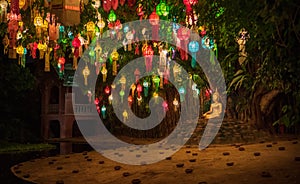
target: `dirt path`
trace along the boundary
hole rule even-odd
[[[224,184],[238,184],[243,183],[248,184],[282,184],[286,183],[291,184],[295,184],[300,183],[300,142],[296,140],[269,142],[249,145],[214,145],[200,152],[197,147],[187,147],[183,148],[173,155],[170,160],[164,160],[156,164],[139,166],[133,166],[120,164],[105,158],[95,151],[85,153],[81,153],[38,159],[31,161],[22,163],[21,165],[12,167],[14,174],[23,179],[42,184],[53,184],[57,183],[72,184],[107,184],[131,184],[133,179],[139,179],[142,184],[197,184],[201,182],[211,184],[221,183]],[[185,165],[182,167],[176,167],[180,163]],[[115,166],[120,166],[120,170],[115,170]],[[129,176],[122,176],[125,172],[129,173]],[[187,174],[186,171],[193,171]],[[226,151],[228,155],[224,154]]]

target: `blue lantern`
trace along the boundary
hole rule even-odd
[[[101,109],[101,112],[103,119],[106,119],[106,108],[104,104]]]
[[[180,95],[180,100],[182,103],[185,99],[185,95],[186,91],[184,87],[182,86],[181,86],[178,91]]]
[[[192,59],[191,64],[192,68],[195,68],[196,64],[196,54],[199,50],[199,43],[196,41],[191,41],[189,44],[189,50],[192,54]]]

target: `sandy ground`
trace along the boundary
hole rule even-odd
[[[154,164],[148,165],[136,166],[121,164],[107,159],[97,152],[93,151],[38,159],[22,163],[11,168],[15,175],[26,180],[42,184],[53,184],[57,183],[72,184],[82,183],[87,184],[130,184],[135,179],[139,179],[141,184],[167,184],[171,183],[182,184],[194,184],[203,183],[214,184],[218,183],[227,184],[243,183],[248,184],[282,184],[286,183],[291,184],[300,184],[300,141],[295,139],[287,141],[267,142],[248,145],[234,144],[236,145],[212,145],[208,148],[201,151],[196,147],[191,147],[187,146],[182,148],[169,159],[164,160]],[[177,164],[184,164],[184,167],[177,167]],[[191,169],[192,173],[186,173],[187,169]],[[120,166],[120,170],[116,170],[115,166]],[[123,176],[125,172],[130,176]],[[228,155],[224,154],[226,151]]]

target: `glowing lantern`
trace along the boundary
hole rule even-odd
[[[174,110],[175,111],[177,111],[179,104],[178,100],[176,98],[173,100]]]
[[[101,112],[103,119],[106,119],[106,108],[104,104],[101,108]]]
[[[180,95],[180,100],[182,103],[185,99],[185,96],[186,92],[184,87],[182,86],[181,86],[178,91]]]
[[[215,44],[214,43],[214,39],[207,37],[209,36],[204,36],[202,39],[202,46],[204,49],[208,49],[210,52],[210,62],[213,64],[215,64],[214,55],[214,51],[211,49],[213,49]]]
[[[126,78],[123,74],[122,77],[121,76],[119,83],[120,81],[121,87],[122,88],[120,89],[125,90],[126,80]]]
[[[89,21],[86,25],[87,32],[88,38],[90,41],[93,39],[95,32],[96,25],[95,24],[93,21]]]
[[[163,101],[162,105],[164,110],[165,113],[168,109],[168,105],[167,101]]]
[[[169,6],[163,1],[159,1],[161,2],[157,5],[156,9],[156,13],[160,16],[167,16],[169,13]]]
[[[136,10],[137,14],[140,18],[141,21],[143,17],[145,12],[143,11],[143,7],[141,3],[140,2]]]
[[[16,53],[19,55],[18,64],[24,67],[25,65],[26,64],[22,62],[22,58],[24,53],[24,47],[21,45],[19,45],[16,49]]]
[[[139,83],[137,86],[138,97],[140,97],[140,95],[142,91],[142,87]]]
[[[158,101],[157,98],[158,100],[158,93],[154,92],[153,95],[154,100],[155,98],[155,103],[159,102]]]
[[[136,87],[137,86],[133,83],[131,86],[131,91],[133,97],[135,92]]]
[[[44,44],[41,42],[39,42],[38,46],[37,46],[40,52],[40,59],[43,59],[46,51],[47,49],[47,45],[45,42]]]
[[[3,0],[1,0],[0,3],[0,9],[1,7],[0,16],[0,24],[2,22],[6,22],[7,20],[7,9],[8,5],[7,1]]]
[[[124,90],[121,90],[119,93],[119,94],[121,98],[121,103],[123,103],[123,98],[125,94]]]
[[[149,82],[146,81],[146,79],[143,83],[144,91],[144,96],[147,97],[148,96]]]
[[[131,108],[133,101],[133,97],[130,95],[129,94],[127,101],[128,99],[128,103]]]
[[[106,65],[104,65],[101,70],[102,78],[103,78],[103,82],[106,82],[107,74],[107,70],[105,66]]]
[[[199,50],[199,43],[196,41],[191,41],[189,44],[189,50],[192,54],[192,58],[191,65],[192,68],[195,68],[196,64],[196,54]]]
[[[128,31],[126,34],[127,43],[128,47],[128,51],[131,51],[132,49],[132,42],[134,38],[134,36],[133,31]]]
[[[103,29],[105,26],[105,22],[104,22],[100,13],[98,13],[98,19],[97,26],[98,26],[100,30],[100,34],[102,37]]]
[[[115,76],[117,75],[117,60],[119,59],[119,55],[117,51],[116,50],[115,48],[114,50],[111,54],[111,58],[113,62],[112,71],[112,75]]]
[[[82,73],[84,77],[84,83],[87,87],[88,83],[88,79],[87,81],[89,74],[90,76],[90,71],[87,65],[86,65],[82,72]]]
[[[154,52],[151,46],[152,45],[149,45],[145,44],[142,49],[143,53],[143,54],[145,58],[146,72],[150,72],[152,69],[152,64],[153,56]]]
[[[155,85],[155,90],[157,93],[159,85],[160,81],[160,78],[158,76],[154,76],[153,79],[153,81]]]
[[[73,60],[73,69],[77,69],[77,60],[79,56],[79,49],[81,45],[81,41],[78,39],[78,35],[77,37],[76,35],[72,42],[72,46],[74,47],[73,54],[74,55]]]
[[[138,96],[140,97],[137,97],[138,106],[140,106],[142,101],[142,96]]]
[[[112,104],[113,97],[111,93],[108,98],[109,104]]]
[[[40,15],[39,13],[34,19],[34,24],[36,28],[36,33],[38,38],[42,37],[41,36],[41,30],[43,23],[43,19]]]
[[[22,37],[22,32],[19,30],[17,33],[17,38],[16,36],[17,40],[20,40]]]
[[[180,42],[180,48],[181,46],[180,51],[181,59],[184,60],[188,60],[187,49],[188,42],[190,35],[190,30],[188,28],[182,27],[180,28],[179,29],[177,33],[177,37],[179,38]]]
[[[122,114],[123,116],[123,122],[126,122],[128,118],[128,114],[126,110],[127,109],[125,109]]]
[[[116,15],[113,10],[110,10],[110,12],[108,16],[108,20],[111,22],[115,22],[116,20]]]
[[[154,41],[158,41],[159,39],[159,17],[156,12],[157,11],[153,11],[150,15],[149,17],[149,21],[152,26],[152,40]]]
[[[104,91],[108,96],[110,94],[110,90],[109,86],[106,86],[104,90]]]
[[[61,78],[64,72],[64,70],[65,58],[64,57],[60,57],[58,60],[58,65],[60,78]]]

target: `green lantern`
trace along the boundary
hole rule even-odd
[[[156,13],[160,16],[167,16],[169,13],[169,6],[163,1],[159,1],[161,2],[157,5],[156,9]]]
[[[116,15],[114,11],[112,10],[110,10],[110,12],[108,16],[108,20],[111,22],[115,22],[116,20]]]

